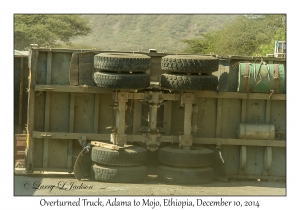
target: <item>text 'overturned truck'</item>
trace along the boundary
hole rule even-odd
[[[286,63],[285,58],[265,57],[194,55],[157,53],[154,49],[148,52],[137,52],[97,51],[62,49],[31,48],[28,59],[29,73],[26,155],[25,163],[27,172],[48,171],[73,172],[77,179],[89,178],[104,182],[142,182],[149,174],[149,157],[156,159],[158,163],[156,173],[161,183],[197,184],[210,182],[214,179],[226,180],[230,178],[241,179],[268,179],[285,180],[286,176]]]

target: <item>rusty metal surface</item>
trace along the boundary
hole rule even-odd
[[[16,57],[15,55],[14,60],[14,134],[22,134],[24,130],[25,132],[26,130],[27,113],[28,95],[27,91],[28,85],[28,77],[29,73],[28,64],[28,60],[27,56]]]
[[[24,164],[25,160],[25,156],[26,140],[26,134],[15,134],[14,145],[14,163],[15,167],[21,167],[25,166]]]

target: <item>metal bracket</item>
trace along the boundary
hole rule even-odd
[[[42,132],[41,137],[45,138],[49,137],[52,137],[52,134],[43,133]]]
[[[111,144],[101,142],[95,141],[91,141],[91,145],[98,147],[107,148],[107,149],[120,151],[125,149],[127,147],[123,147]]]
[[[146,141],[147,149],[153,152],[157,150],[160,144],[160,140],[158,139],[160,139],[162,135],[158,133],[154,134],[146,133],[146,135],[148,139],[148,141]]]
[[[87,139],[86,136],[81,136],[81,139],[78,139],[79,142],[83,148],[85,147],[87,143]]]
[[[163,102],[164,98],[164,96],[162,92],[160,91],[161,92],[156,92],[148,91],[150,92],[146,93],[146,97],[145,99],[149,102],[147,103],[154,104],[158,105]]]
[[[194,103],[195,98],[193,93],[184,93],[181,98],[181,104],[190,103]]]
[[[80,85],[81,88],[82,86],[83,90],[88,90],[89,86],[85,84],[86,85]]]
[[[128,92],[118,92],[117,95],[117,99],[116,97],[117,101],[118,102],[128,102]]]
[[[188,147],[192,146],[192,142],[193,136],[191,135],[179,135],[179,146]]]
[[[116,145],[123,146],[127,143],[127,135],[125,134],[111,134],[111,142]]]

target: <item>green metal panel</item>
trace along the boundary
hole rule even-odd
[[[241,100],[239,99],[223,99],[222,113],[221,122],[221,137],[224,138],[236,138],[237,136],[237,130],[240,122],[241,114]]]
[[[70,99],[70,94],[68,93],[61,93],[53,92],[52,94],[51,92],[50,107],[50,116],[49,120],[50,124],[49,131],[56,132],[68,132],[69,126],[69,119]]]
[[[46,84],[47,70],[47,53],[45,52],[39,52],[37,63],[36,70],[36,84]]]
[[[263,160],[264,156],[264,147],[248,146],[246,148],[247,155],[246,160],[246,166],[244,170],[244,174],[251,175],[261,175],[263,174],[264,162]]]
[[[276,134],[275,133],[275,138],[281,140],[286,139],[286,101],[272,101],[271,106],[271,117],[270,115],[271,120],[270,120],[273,125],[275,126],[275,130]]]
[[[106,133],[111,133],[111,131],[105,128],[109,126],[113,126],[115,121],[115,120],[113,117],[115,116],[114,111],[111,106],[114,102],[112,99],[112,98],[111,94],[100,94],[100,98],[99,107],[100,105],[99,112],[98,129],[99,133],[105,134]]]
[[[54,52],[52,56],[52,63],[51,80],[51,84],[54,85],[68,85],[70,84],[69,80],[69,76],[70,62],[72,54],[70,53],[62,53]]]
[[[93,133],[94,117],[94,94],[75,94],[74,123],[74,132],[77,133],[81,133],[79,132],[86,133]]]
[[[197,98],[196,103],[198,105],[197,122],[198,131],[197,132],[197,137],[206,137],[211,138],[215,137],[216,127],[216,120],[217,100],[213,98]]]
[[[49,142],[48,149],[48,168],[67,168],[67,164],[68,150],[67,151],[68,140],[55,139],[51,139]]]
[[[272,147],[272,162],[271,167],[269,173],[269,175],[277,176],[281,176],[285,177],[286,175],[286,160],[287,162],[286,155],[286,148],[282,148]]]
[[[240,161],[239,158],[240,150],[240,146],[221,146],[222,149],[225,149],[226,153],[226,162],[227,170],[228,174],[239,174],[239,165]]]
[[[266,101],[264,100],[247,100],[247,106],[246,123],[259,124],[264,124],[265,122],[266,105]]]
[[[45,106],[46,92],[36,92],[35,98],[35,102],[34,107],[35,107],[34,112],[35,112],[34,117],[34,130],[37,131],[44,131],[45,115]]]

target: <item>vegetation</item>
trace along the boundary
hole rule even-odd
[[[222,55],[263,55],[273,52],[274,44],[274,40],[285,40],[286,34],[286,26],[285,15],[281,14],[271,15],[200,15],[189,14],[165,15],[154,14],[152,15],[84,15],[41,15],[37,14],[29,15],[23,15],[19,14],[14,16],[14,47],[18,50],[25,50],[29,48],[30,44],[38,44],[42,46],[89,49],[93,48],[105,50],[122,50],[126,51],[147,50],[151,48],[156,48],[159,52],[163,51],[179,53],[183,52],[197,54],[207,54],[212,53]]]
[[[201,33],[202,38],[187,39],[182,42],[189,44],[188,45],[184,52],[199,54],[207,54],[212,53],[222,55],[260,55],[262,56],[268,53],[272,53],[274,49],[274,44],[275,40],[286,40],[286,24],[285,15],[241,15],[231,22],[226,24],[222,29],[210,31],[207,33]]]
[[[83,44],[92,46],[97,49],[134,51],[139,50],[147,50],[151,48],[155,48],[159,51],[178,52],[183,52],[187,46],[187,44],[181,41],[185,39],[201,38],[200,33],[205,33],[211,30],[216,30],[222,28],[224,24],[233,20],[238,15],[180,15],[161,15],[157,14],[149,15],[140,15],[137,14],[133,15],[83,15],[84,18],[89,21],[92,30],[91,34],[85,37],[81,37],[79,36],[72,39],[73,43]]]
[[[91,28],[88,25],[88,21],[79,15],[59,15],[31,14],[33,15],[25,14],[15,14],[14,17],[14,48],[18,50],[25,50],[29,48],[31,44],[38,44],[41,46],[46,46],[55,47],[59,46],[63,43],[67,44],[71,44],[70,38],[77,36],[83,36],[88,34],[91,32]]]

